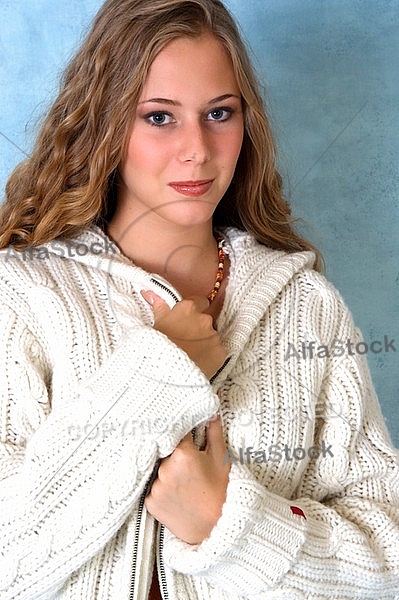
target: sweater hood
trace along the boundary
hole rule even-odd
[[[292,253],[272,249],[261,244],[249,233],[230,227],[219,229],[225,239],[225,250],[229,257],[231,265],[230,278],[236,280],[239,285],[233,286],[235,301],[240,304],[245,303],[245,299],[253,295],[257,297],[260,291],[262,297],[266,295],[271,301],[297,273],[304,268],[312,269],[315,261],[314,253],[308,251]],[[43,258],[50,256],[69,259],[88,266],[137,283],[148,283],[153,276],[158,280],[164,282],[180,301],[182,296],[168,281],[158,274],[150,274],[138,267],[120,251],[116,243],[107,236],[98,226],[93,225],[80,235],[67,240],[57,239],[42,246],[34,251],[43,253]]]
[[[251,333],[274,300],[299,272],[305,270],[311,271],[315,260],[314,253],[308,251],[292,253],[275,250],[261,244],[249,233],[230,227],[218,229],[224,236],[225,250],[229,257],[230,262],[229,283],[226,290],[223,308],[217,322],[218,332],[229,341],[229,353],[233,354],[241,349]],[[118,246],[97,226],[93,225],[78,236],[68,239],[57,239],[41,246],[23,251],[42,262],[44,270],[47,262],[71,260],[93,270],[101,271],[113,279],[117,278],[124,288],[134,290],[138,293],[144,289],[151,289],[165,300],[171,308],[182,299],[181,295],[168,281],[158,274],[149,273],[137,266],[119,250]],[[143,303],[148,314],[153,313],[147,304],[143,299]]]

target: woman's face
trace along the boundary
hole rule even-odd
[[[209,222],[216,207],[231,182],[242,144],[244,128],[241,95],[228,54],[214,36],[205,34],[196,38],[180,38],[169,43],[156,57],[151,67],[141,95],[133,122],[126,155],[119,171],[121,183],[118,201],[133,219],[148,211],[148,218],[186,226]]]

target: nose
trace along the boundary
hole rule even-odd
[[[189,123],[182,127],[179,154],[179,159],[184,163],[203,164],[210,160],[211,155],[209,139],[202,123]]]

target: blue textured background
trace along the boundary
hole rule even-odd
[[[226,4],[237,18],[254,54],[255,65],[266,86],[265,90],[280,150],[280,162],[294,214],[305,218],[303,233],[321,248],[326,260],[328,277],[341,291],[363,333],[366,342],[383,339],[384,335],[396,340],[397,352],[367,355],[374,382],[395,444],[399,446],[398,392],[399,338],[399,201],[399,2],[395,0],[228,0]],[[0,107],[0,174],[1,196],[8,173],[30,149],[37,121],[49,105],[57,89],[58,78],[66,62],[78,45],[91,19],[101,4],[101,0],[34,0],[0,0],[0,82],[1,90]]]

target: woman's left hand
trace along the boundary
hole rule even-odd
[[[220,416],[208,424],[207,431],[207,443],[205,449],[201,451],[195,447],[191,433],[187,434],[176,447],[172,454],[162,460],[159,467],[157,476],[145,501],[145,506],[150,514],[169,529],[177,537],[190,544],[199,544],[208,536],[221,515],[222,507],[225,501],[231,463],[224,464],[226,450],[223,437]]]

